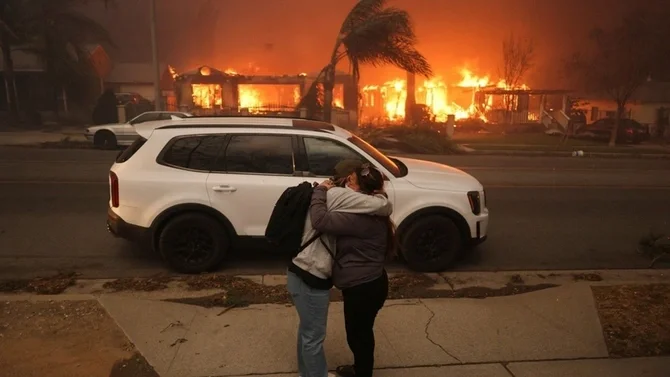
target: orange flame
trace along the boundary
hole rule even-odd
[[[251,111],[255,111],[255,109],[262,108],[263,104],[260,93],[253,85],[241,85],[238,87],[239,91],[239,104],[241,108],[247,108]]]
[[[488,76],[479,76],[467,69],[460,69],[461,80],[451,88],[472,88],[473,92],[469,105],[463,106],[449,100],[449,86],[439,77],[424,81],[422,85],[417,85],[416,92],[416,103],[426,105],[434,116],[436,121],[443,122],[447,120],[448,115],[454,115],[456,120],[472,118],[478,118],[486,121],[483,111],[491,107],[493,98],[489,96],[486,100],[485,109],[478,109],[474,97],[474,91],[491,86],[506,89],[512,89],[529,90],[528,86],[524,85],[513,88],[505,84],[505,80],[500,80],[494,85]],[[396,121],[405,119],[406,84],[405,80],[397,79],[386,82],[382,86],[371,85],[366,86],[362,89],[365,100],[365,106],[375,107],[375,95],[365,95],[367,93],[379,91],[383,105],[383,110],[387,118],[392,121]]]
[[[175,79],[178,77],[178,73],[176,72],[175,68],[170,65],[168,65],[168,70],[172,78]]]
[[[193,101],[195,106],[205,109],[210,109],[216,106],[222,106],[222,89],[221,85],[217,84],[192,84],[192,95]]]

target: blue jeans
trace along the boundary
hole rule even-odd
[[[328,369],[323,345],[326,335],[328,310],[330,298],[330,291],[311,288],[292,272],[287,271],[287,288],[297,309],[300,322],[298,330],[297,341],[298,369],[301,377],[327,377]]]

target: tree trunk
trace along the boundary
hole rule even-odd
[[[408,125],[413,125],[416,120],[413,116],[414,110],[416,107],[416,77],[414,73],[407,72],[406,80],[407,82],[406,90],[405,113],[405,123]]]
[[[615,123],[610,135],[609,146],[612,147],[616,146],[618,132],[625,109],[625,104],[621,103],[617,103],[617,109]]]
[[[4,71],[3,73],[5,82],[5,86],[7,90],[7,95],[8,109],[11,116],[14,120],[18,119],[18,98],[15,88],[13,59],[11,53],[11,45],[9,37],[6,33],[2,33],[0,43],[2,47],[3,63]]]
[[[335,83],[335,67],[331,64],[327,69],[324,76],[324,81],[323,85],[324,91],[323,116],[323,120],[330,123],[332,121],[333,99],[333,94]]]

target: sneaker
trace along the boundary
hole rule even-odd
[[[345,366],[340,366],[336,368],[336,372],[339,377],[355,377],[355,370],[353,365],[343,365]]]

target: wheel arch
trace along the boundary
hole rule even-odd
[[[101,128],[103,129],[94,130],[96,131],[92,134],[95,136],[95,135],[108,133],[116,137],[116,133],[112,130],[107,128]]]
[[[164,210],[153,220],[150,226],[151,234],[151,245],[153,250],[157,251],[157,246],[158,238],[162,230],[169,221],[177,216],[187,213],[199,213],[204,214],[212,218],[222,225],[222,226],[231,238],[231,243],[233,238],[237,236],[237,234],[232,224],[227,217],[218,211],[206,205],[194,203],[189,203],[185,204],[179,204]]]
[[[469,225],[463,216],[455,210],[447,207],[437,206],[432,206],[420,209],[412,213],[403,219],[397,227],[397,232],[399,237],[402,237],[404,231],[414,222],[423,217],[433,215],[439,215],[444,216],[454,221],[458,228],[463,238],[464,244],[467,244],[471,242],[471,234]]]

